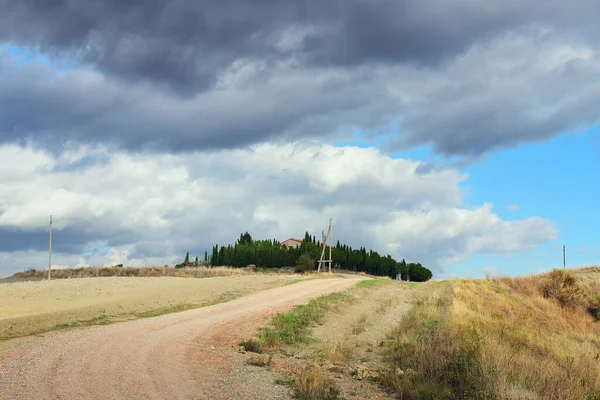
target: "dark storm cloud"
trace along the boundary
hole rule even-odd
[[[49,235],[48,231],[34,230],[25,230],[0,226],[0,252],[9,251],[26,251],[30,250],[39,251],[48,250],[49,242]],[[53,249],[59,252],[74,253],[81,253],[87,243],[91,240],[96,239],[78,229],[69,228],[62,230],[53,230]]]
[[[233,1],[211,0],[135,0],[131,1],[111,0],[0,0],[0,39],[22,45],[38,47],[51,53],[69,55],[127,79],[142,79],[170,84],[184,91],[200,88],[211,82],[222,68],[239,58],[280,58],[295,54],[310,62],[332,65],[358,65],[367,63],[412,61],[425,64],[438,61],[464,51],[472,44],[523,24],[560,22],[569,16],[589,20],[585,12],[592,13],[600,9],[592,0],[578,0],[569,4],[556,2],[510,1],[481,3],[468,0],[381,0],[377,1],[355,0],[237,0]],[[310,29],[295,49],[282,49],[275,45],[289,27]]]
[[[64,142],[107,143],[131,150],[148,149],[174,151],[244,146],[261,141],[327,135],[345,129],[375,129],[401,119],[403,135],[393,145],[414,146],[430,142],[439,153],[472,156],[526,141],[543,140],[578,125],[595,123],[599,116],[590,102],[596,95],[586,93],[567,104],[557,98],[547,82],[566,88],[571,95],[585,92],[585,80],[599,72],[596,63],[592,72],[583,68],[548,75],[548,82],[539,81],[535,71],[524,75],[537,84],[507,90],[491,85],[502,71],[492,70],[479,76],[473,73],[481,65],[505,65],[507,59],[520,59],[545,46],[588,46],[598,52],[596,19],[600,6],[596,0],[577,0],[570,2],[521,0],[479,2],[471,0],[335,0],[255,0],[251,1],[193,0],[0,0],[0,43],[36,50],[54,59],[90,67],[99,75],[76,73],[57,76],[55,71],[39,68],[19,72],[0,55],[0,142],[33,141],[47,148],[60,148]],[[459,59],[513,37],[531,39],[533,27],[543,32],[536,47],[510,53],[484,53],[451,77],[442,89],[434,89]],[[532,67],[526,63],[510,73],[517,74]],[[420,86],[405,87],[413,80]]]

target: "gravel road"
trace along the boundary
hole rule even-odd
[[[227,359],[210,350],[216,347],[236,347],[239,340],[251,336],[273,313],[282,311],[317,296],[348,288],[364,277],[348,275],[346,279],[332,279],[312,280],[268,290],[221,304],[174,314],[105,326],[98,326],[55,332],[39,336],[0,342],[0,399],[205,399],[238,398],[245,393],[261,394],[261,388],[247,387],[228,393],[221,383],[228,372]]]

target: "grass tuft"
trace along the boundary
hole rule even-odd
[[[355,348],[347,343],[343,342],[337,342],[326,349],[323,355],[324,359],[334,364],[344,364],[349,362],[354,359]]]
[[[263,352],[263,344],[261,341],[254,339],[250,339],[240,343],[239,345],[244,348],[245,351],[260,354]]]
[[[274,383],[278,385],[285,386],[293,386],[296,381],[295,379],[285,376],[281,376],[276,378],[275,377]]]
[[[352,328],[352,334],[357,335],[364,332],[366,330],[367,320],[368,319],[367,315],[363,314],[353,323]]]
[[[301,371],[293,385],[294,397],[299,400],[336,400],[341,399],[340,394],[340,390],[338,386],[334,381],[327,377],[322,369],[316,365],[312,365]]]

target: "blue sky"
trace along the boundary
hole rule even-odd
[[[598,128],[582,133],[572,133],[556,137],[546,142],[522,145],[514,149],[503,150],[471,165],[460,169],[470,177],[463,183],[466,208],[477,207],[484,203],[492,203],[494,212],[504,220],[508,221],[536,216],[555,222],[560,235],[556,241],[540,245],[538,249],[516,253],[498,254],[476,254],[468,261],[449,267],[445,275],[481,277],[485,275],[484,269],[499,271],[503,274],[516,276],[539,272],[562,266],[562,245],[567,245],[567,267],[593,265],[600,263],[600,245],[596,233],[600,223],[600,213],[596,212],[600,194],[600,135]],[[429,155],[424,150],[412,153],[416,159],[437,161],[441,158]]]
[[[496,213],[506,221],[535,215],[555,222],[559,232],[559,240],[542,245],[536,250],[502,256],[494,255],[476,255],[469,262],[449,268],[448,272],[463,276],[484,267],[498,270],[510,275],[524,275],[562,266],[562,245],[567,245],[567,267],[598,264],[600,257],[600,245],[596,234],[600,221],[600,213],[596,212],[600,195],[600,139],[597,128],[582,134],[566,134],[544,143],[523,145],[516,149],[503,151],[464,169],[470,175],[465,184],[468,188],[466,206],[475,206],[484,202],[492,202]],[[518,211],[509,210],[508,205],[518,205]],[[481,272],[472,274],[481,276]]]
[[[475,254],[467,261],[450,266],[438,278],[455,276],[462,277],[484,277],[488,270],[493,274],[520,276],[546,271],[563,266],[563,245],[566,246],[566,268],[600,264],[600,244],[595,233],[600,225],[600,213],[595,212],[600,194],[600,129],[596,128],[583,132],[567,133],[544,142],[520,145],[515,148],[502,150],[459,167],[461,172],[468,174],[468,179],[461,185],[464,195],[464,208],[476,208],[485,203],[493,203],[493,212],[507,222],[536,216],[555,222],[559,235],[558,240],[543,244],[534,249],[518,252],[486,254]],[[399,157],[445,165],[461,165],[459,158],[449,159],[434,153],[429,146],[422,146],[418,148],[391,154],[392,157]],[[370,142],[363,133],[357,132],[353,141],[337,142],[337,146],[352,145],[385,149],[385,137]]]

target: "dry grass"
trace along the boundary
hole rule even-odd
[[[577,274],[570,274],[563,271],[554,271],[544,275],[521,278],[458,282],[455,287],[456,296],[452,309],[452,320],[458,330],[474,330],[480,338],[481,359],[488,368],[496,372],[496,392],[499,398],[548,399],[593,399],[600,395],[600,324],[592,318],[587,307],[593,303],[594,291],[600,281],[600,271],[589,271],[583,284],[578,282]]]
[[[383,375],[383,383],[405,399],[452,399],[459,398],[494,399],[574,399],[600,400],[600,323],[592,316],[591,308],[597,311],[600,304],[600,267],[571,273],[556,271],[543,275],[520,278],[510,278],[429,283],[423,286],[412,311],[392,334],[388,343],[388,369]]]
[[[368,318],[366,314],[363,314],[353,323],[352,328],[352,334],[357,335],[365,331],[366,329],[367,322]]]
[[[257,355],[252,355],[246,360],[246,364],[261,367],[267,367],[272,365],[272,355],[263,355],[265,356]]]
[[[326,349],[323,355],[324,359],[334,364],[344,364],[349,362],[354,359],[355,352],[355,348],[351,345],[346,342],[337,342]]]
[[[301,371],[293,385],[294,397],[299,400],[335,400],[340,399],[340,389],[334,381],[327,377],[324,371],[319,367],[315,365],[311,365]]]
[[[52,270],[50,278],[55,279],[86,278],[99,277],[164,277],[203,278],[221,276],[246,275],[252,273],[248,268],[215,267],[182,268],[180,269],[164,267],[150,267],[144,268],[122,267],[107,267],[97,268],[91,267],[89,268],[63,269]],[[26,271],[16,273],[12,278],[25,280],[32,279],[43,279],[47,277],[47,271],[31,269]]]
[[[263,342],[255,339],[250,339],[240,343],[240,345],[245,351],[250,352],[261,354],[263,351]]]
[[[455,330],[451,320],[451,303],[449,299],[453,298],[452,288],[449,283],[431,282],[417,292],[413,309],[390,335],[386,344],[387,362],[388,368],[382,375],[382,384],[396,393],[403,399],[453,399],[457,398],[486,399],[493,397],[493,386],[488,372],[480,361],[479,341],[477,335],[468,330],[462,332]]]

